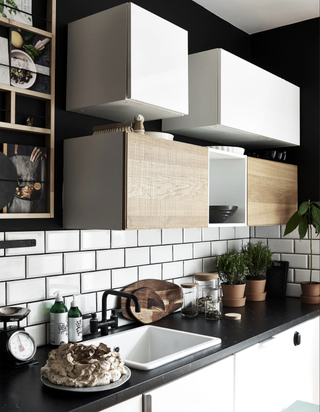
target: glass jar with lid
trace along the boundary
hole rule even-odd
[[[184,283],[180,285],[182,289],[183,295],[183,303],[181,308],[181,312],[183,316],[188,317],[193,317],[198,315],[198,309],[197,294],[198,284],[194,283]]]
[[[205,313],[205,303],[207,300],[216,301],[220,301],[221,299],[220,286],[219,277],[218,273],[214,272],[215,273],[208,273],[205,272],[201,273],[196,273],[194,276],[195,281],[198,285],[198,313]]]

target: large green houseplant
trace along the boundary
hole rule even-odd
[[[216,265],[219,273],[219,277],[222,282],[223,295],[222,299],[224,306],[237,307],[244,306],[246,299],[244,295],[246,285],[245,283],[247,271],[247,258],[243,252],[238,252],[234,249],[216,257]]]
[[[247,265],[248,271],[246,279],[246,289],[245,293],[247,300],[254,301],[261,301],[265,300],[266,296],[265,288],[266,282],[266,270],[273,265],[272,254],[271,250],[268,245],[264,244],[261,240],[255,243],[249,242],[241,249],[247,258]]]
[[[307,303],[313,303],[315,304],[320,303],[320,283],[312,281],[313,269],[313,245],[312,243],[313,239],[312,228],[314,228],[316,236],[319,236],[320,228],[320,201],[312,201],[308,200],[301,203],[297,211],[290,218],[286,225],[284,236],[287,235],[297,228],[298,230],[300,240],[304,239],[309,229],[310,260],[310,277],[308,282],[301,282],[302,293],[301,298],[302,302]]]

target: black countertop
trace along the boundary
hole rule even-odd
[[[58,390],[44,386],[40,379],[40,369],[45,363],[52,346],[38,347],[36,357],[40,364],[16,370],[0,365],[0,410],[10,412],[17,410],[25,412],[58,412],[80,411],[85,412],[97,412],[147,391],[228,356],[310,319],[320,316],[320,305],[305,305],[298,298],[275,299],[270,298],[263,302],[247,302],[245,307],[239,308],[223,308],[223,313],[230,312],[241,313],[242,319],[237,321],[223,319],[216,321],[206,321],[203,315],[189,319],[183,318],[179,312],[169,316],[153,324],[158,326],[218,337],[223,341],[220,345],[199,352],[150,371],[143,371],[131,369],[132,374],[130,380],[118,388],[101,392],[89,393],[77,393]],[[127,327],[118,330],[129,329]]]

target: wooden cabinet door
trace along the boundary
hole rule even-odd
[[[126,188],[126,213],[125,220],[127,229],[172,228],[208,227],[208,148],[155,138],[139,134],[129,133],[127,137]]]
[[[248,226],[279,225],[286,224],[290,217],[297,209],[297,199],[298,195],[297,180],[297,166],[256,158],[248,157],[248,222]]]

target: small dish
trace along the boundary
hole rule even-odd
[[[175,135],[169,134],[171,133],[157,132],[153,132],[145,131],[145,135],[152,137],[161,138],[167,140],[173,140],[174,136]]]
[[[209,206],[209,223],[223,223],[229,218],[234,215],[238,208],[238,206],[230,205],[211,205],[213,206]]]
[[[36,67],[34,62],[28,54],[21,50],[15,49],[11,51],[11,74],[13,71],[20,70],[24,73],[31,72],[29,80],[25,82],[21,83],[15,80],[11,77],[11,85],[17,87],[27,89],[33,86],[36,80],[37,76]]]

